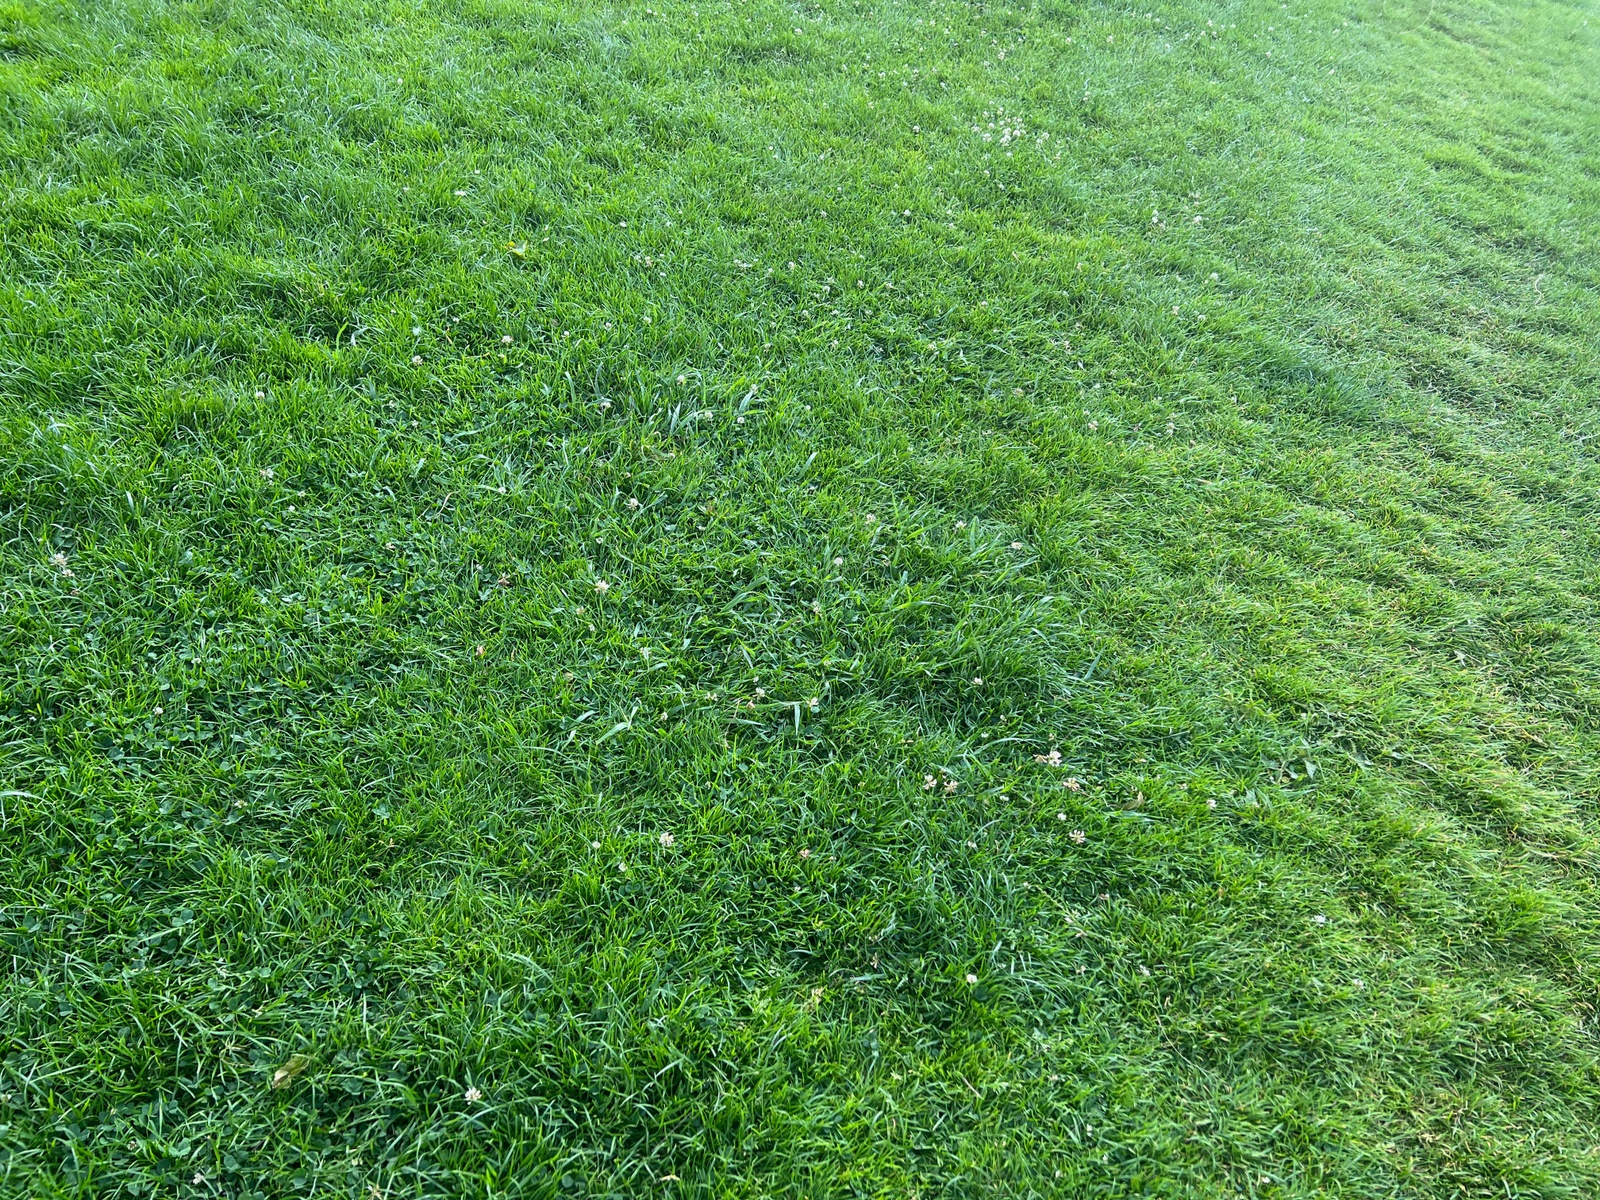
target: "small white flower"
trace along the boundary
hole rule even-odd
[[[659,836],[660,845],[664,847],[669,847],[673,845],[675,841],[674,835],[669,832],[662,832]]]
[[[968,985],[976,985],[978,981],[978,976],[973,973],[966,973],[965,980]]]
[[[590,849],[597,851],[601,849],[601,842],[597,840],[590,842]]]
[[[258,400],[265,399],[265,391],[263,390],[257,389],[254,394],[254,398]]]
[[[810,858],[812,853],[809,848],[803,848],[797,853],[802,860]]]
[[[1325,915],[1317,914],[1312,917],[1313,923],[1320,926],[1327,924],[1327,919]]]
[[[453,192],[456,197],[464,197],[467,193],[465,189],[457,189]]]
[[[464,1093],[464,1099],[469,1103],[475,1103],[482,1099],[483,1093],[475,1086],[469,1086]]]
[[[973,685],[981,687],[983,684],[983,678],[975,676],[972,681]]]
[[[423,358],[419,355],[414,355],[411,360],[412,366],[421,366],[423,362]]]
[[[162,706],[157,705],[153,707],[152,711],[154,715],[159,716],[163,714],[164,710]]]
[[[1015,551],[1019,551],[1024,549],[1024,544],[1020,541],[1014,541],[1010,544],[1010,548]]]
[[[832,565],[835,567],[842,567],[844,561],[842,557],[836,556],[832,561]]]
[[[929,774],[924,776],[923,789],[931,791],[937,786],[937,781],[933,775]]]
[[[609,583],[602,579],[596,581],[594,585],[594,590],[598,593],[604,594],[609,588]]]
[[[500,338],[502,345],[511,345],[513,341],[512,335],[506,334]]]
[[[1074,844],[1081,845],[1085,844],[1086,840],[1086,834],[1081,830],[1074,829],[1069,834],[1069,838]]]

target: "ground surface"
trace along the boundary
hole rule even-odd
[[[794,5],[11,0],[0,8],[0,916],[0,1190],[11,1196],[1593,1196],[1600,1193],[1600,469],[1600,26],[1584,3],[959,4]]]

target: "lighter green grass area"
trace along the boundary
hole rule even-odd
[[[1402,0],[1068,3],[479,0],[7,0],[0,21],[0,1194],[57,1198],[520,1197],[1592,1197],[1600,1193],[1600,21],[1590,2]]]

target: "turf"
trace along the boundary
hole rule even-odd
[[[1198,3],[565,3],[554,0],[10,0],[0,8],[0,689],[0,1194],[47,1197],[818,1196],[1579,1197],[1600,1194],[1600,57],[1590,3],[1422,0]]]

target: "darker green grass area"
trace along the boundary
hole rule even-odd
[[[1582,1197],[1600,1193],[1600,467],[1600,71],[1584,4],[1278,4],[682,3],[32,0],[0,5],[0,749],[0,1195],[51,1197],[833,1196]]]

